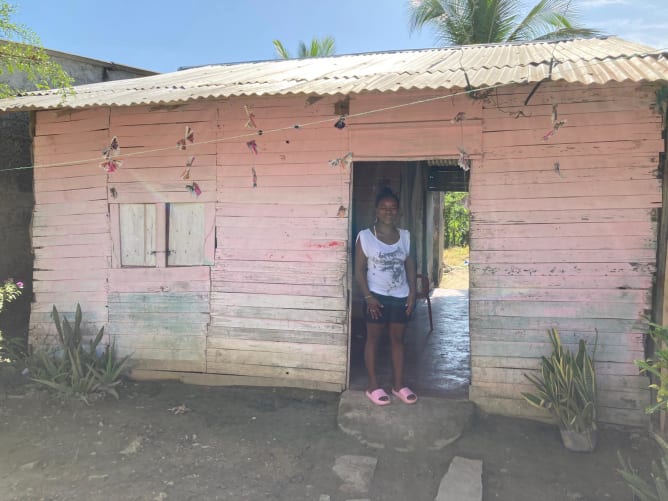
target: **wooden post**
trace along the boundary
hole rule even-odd
[[[668,319],[668,294],[666,294],[668,283],[668,275],[666,272],[666,267],[668,248],[668,168],[666,160],[666,153],[668,146],[668,114],[667,103],[665,102],[657,102],[657,106],[663,117],[663,126],[662,131],[664,142],[663,154],[660,155],[659,164],[659,170],[662,175],[663,184],[662,207],[660,215],[660,223],[659,227],[657,257],[657,272],[655,294],[653,321],[659,325],[666,326]],[[666,412],[662,410],[659,414],[659,430],[662,435],[666,436]],[[662,379],[668,376],[664,368],[661,374]],[[663,347],[655,347],[655,349],[659,349]]]

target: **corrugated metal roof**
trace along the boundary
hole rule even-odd
[[[525,82],[537,82],[551,75],[551,80],[595,84],[614,82],[668,81],[668,55],[646,46],[612,37],[552,42],[530,42],[518,44],[477,45],[445,48],[358,54],[306,59],[278,60],[205,66],[169,73],[133,79],[78,86],[75,94],[64,103],[57,91],[36,91],[20,97],[0,100],[0,111],[25,110],[176,103],[199,99],[257,95],[313,94],[318,95],[351,94],[372,91],[384,92],[411,89],[438,89],[465,88],[468,82],[475,88]]]

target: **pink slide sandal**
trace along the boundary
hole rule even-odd
[[[413,404],[417,401],[417,397],[414,392],[407,387],[404,387],[397,391],[393,389],[392,392],[395,396],[402,400],[406,404]]]
[[[373,391],[366,391],[366,396],[376,405],[380,406],[384,406],[390,404],[391,402],[389,395],[381,388],[379,388]]]

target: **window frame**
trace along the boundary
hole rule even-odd
[[[122,265],[121,248],[120,207],[126,203],[110,203],[109,207],[111,238],[112,242],[111,268],[138,269],[171,268],[190,268],[200,266],[214,266],[216,233],[215,220],[215,202],[148,202],[143,205],[154,205],[156,210],[155,225],[156,230],[155,239],[155,266]],[[201,203],[204,207],[204,254],[202,263],[187,265],[168,265],[168,251],[167,247],[169,231],[167,213],[167,205],[177,205],[183,203]]]

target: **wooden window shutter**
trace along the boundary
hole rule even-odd
[[[121,204],[119,208],[119,219],[121,262],[121,266],[131,266],[152,267],[156,266],[156,207],[152,204]]]
[[[211,252],[208,248],[212,241],[209,213],[213,211],[213,204],[193,203],[174,203],[168,205],[168,246],[169,250],[167,262],[168,266],[191,266],[209,264]]]

